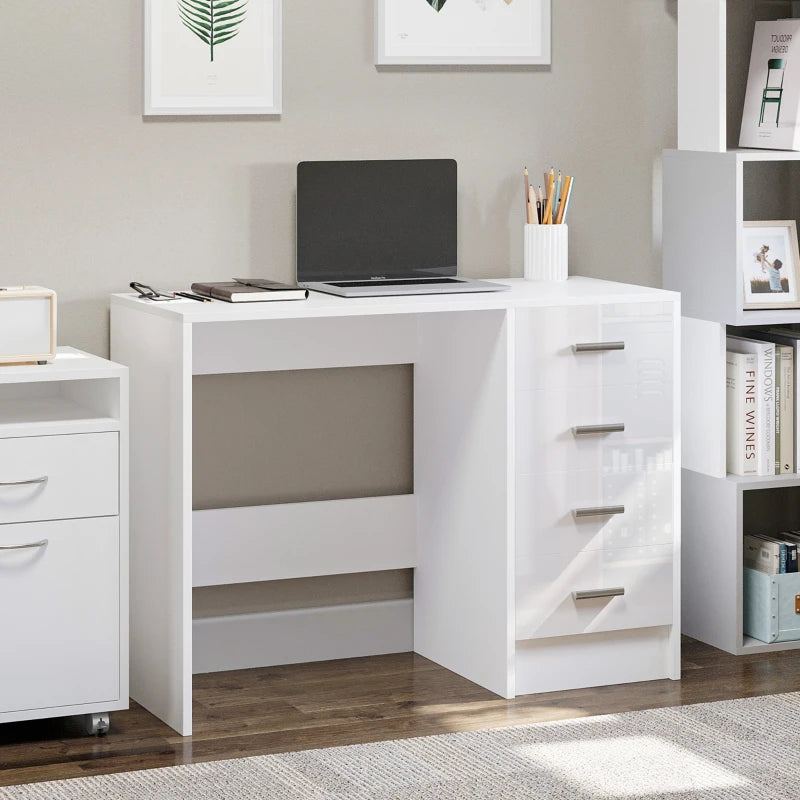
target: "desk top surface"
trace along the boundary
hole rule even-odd
[[[347,298],[314,292],[306,300],[245,303],[229,303],[221,301],[206,303],[185,299],[163,302],[154,302],[143,299],[132,293],[112,295],[112,307],[125,307],[186,323],[355,316],[462,311],[499,310],[510,308],[541,307],[603,303],[677,301],[679,293],[664,290],[583,277],[572,277],[563,282],[543,282],[520,279],[488,279],[494,282],[509,286],[509,290],[496,292],[356,298]]]

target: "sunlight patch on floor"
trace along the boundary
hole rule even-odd
[[[602,740],[594,739],[527,745],[518,749],[518,753],[561,779],[593,797],[602,798],[642,797],[689,791],[724,789],[749,785],[748,780],[684,748],[659,738],[646,736],[628,736]]]

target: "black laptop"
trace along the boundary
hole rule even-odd
[[[457,163],[451,159],[413,160],[307,161],[297,165],[297,283],[309,289],[349,297],[498,291],[509,288],[500,284],[457,277]]]

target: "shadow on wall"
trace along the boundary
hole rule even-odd
[[[265,277],[290,283],[294,282],[296,273],[296,165],[292,163],[276,164],[258,164],[249,166],[250,218],[250,250],[249,265],[250,277]],[[285,231],[292,231],[287,240]],[[291,197],[290,204],[285,201],[287,197]]]

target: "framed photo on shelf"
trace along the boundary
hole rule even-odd
[[[800,308],[800,262],[796,224],[794,220],[780,221],[744,221],[743,228],[742,270],[744,281],[744,309]]]
[[[144,0],[144,115],[277,115],[282,111],[281,50],[281,0]]]
[[[421,65],[452,64],[456,65],[549,64],[551,36],[551,0],[375,0],[375,64],[380,65]]]

